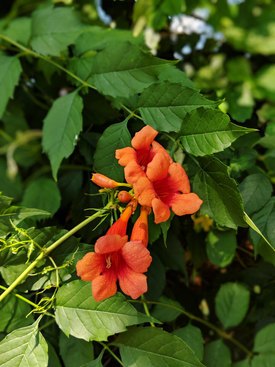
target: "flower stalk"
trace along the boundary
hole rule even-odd
[[[113,203],[108,203],[103,209],[99,210],[91,216],[87,218],[80,223],[65,234],[47,248],[44,248],[34,261],[20,274],[17,278],[0,296],[0,302],[4,300],[23,280],[25,280],[32,271],[38,264],[42,260],[45,258],[54,250],[73,235],[81,229],[100,216],[108,210],[109,210]]]

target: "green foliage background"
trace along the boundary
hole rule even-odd
[[[124,366],[147,367],[154,366],[259,367],[275,365],[275,291],[275,201],[273,188],[275,176],[275,6],[272,0],[226,1],[188,0],[89,1],[85,0],[17,0],[0,2],[0,175],[0,292],[17,283],[14,290],[0,300],[0,367],[77,367]],[[96,239],[105,233],[117,213],[102,209],[105,204],[90,180],[90,172],[95,171],[123,181],[123,171],[114,157],[114,150],[130,145],[131,136],[147,123],[159,131],[158,139],[176,161],[183,164],[189,175],[192,188],[205,202],[195,217],[175,217],[167,223],[155,225],[150,217],[150,247],[154,262],[148,273],[149,291],[141,301],[133,302],[120,294],[99,303],[92,299],[90,284],[79,280],[75,273],[75,263],[92,249]],[[100,209],[94,223],[80,229],[79,223],[92,213],[91,208]]]

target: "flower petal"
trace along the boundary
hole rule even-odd
[[[132,214],[134,210],[132,205],[128,205],[124,210],[123,212],[117,221],[113,223],[113,224],[109,229],[106,234],[107,235],[119,235],[122,237],[126,235],[128,221]]]
[[[130,268],[136,272],[143,273],[147,271],[152,261],[152,257],[150,256],[150,252],[144,246],[141,241],[131,241],[126,243],[123,247],[121,251],[123,257],[125,261]]]
[[[96,241],[95,246],[95,252],[99,254],[104,254],[117,251],[120,250],[123,245],[127,242],[128,238],[128,236],[123,236],[123,237],[119,235],[110,235],[106,235],[101,237]]]
[[[149,164],[147,165],[146,174],[150,181],[155,181],[164,179],[167,176],[170,163],[170,159],[164,154],[162,152],[158,152],[153,158]]]
[[[156,224],[164,222],[168,220],[170,216],[170,210],[168,205],[167,205],[159,199],[157,198],[156,198],[152,200],[152,206],[155,218],[154,221]]]
[[[187,194],[174,194],[171,207],[172,207],[172,211],[177,215],[182,216],[180,215],[192,214],[199,210],[203,202],[198,196],[198,195],[194,193],[191,193]]]
[[[132,298],[135,299],[137,298],[147,291],[147,278],[144,274],[138,273],[134,271],[128,267],[124,267],[123,271],[120,272],[118,276],[119,280],[120,287],[123,292],[128,295]]]
[[[135,134],[135,135],[132,139],[131,143],[134,148],[138,150],[143,149],[148,149],[156,136],[157,136],[158,132],[154,129],[151,126],[147,125]]]
[[[172,163],[169,167],[169,178],[168,178],[172,183],[173,187],[177,188],[177,191],[179,191],[183,193],[190,193],[190,184],[189,179],[183,167],[178,163]]]
[[[145,173],[141,167],[136,161],[132,160],[132,161],[128,163],[124,169],[125,178],[128,183],[133,184],[141,177],[145,176]]]
[[[117,287],[116,282],[117,279],[114,272],[110,271],[109,271],[95,278],[92,282],[92,293],[95,300],[99,302],[114,295],[117,291]]]
[[[167,158],[168,161],[169,159],[170,164],[174,162],[173,161],[169,154],[163,146],[156,141],[153,141],[152,143],[151,154],[154,155],[158,153],[163,153]]]
[[[131,235],[131,241],[141,241],[146,248],[148,244],[148,216],[151,210],[149,207],[141,207],[140,214],[133,227]]]
[[[104,258],[100,255],[93,252],[90,252],[85,255],[82,259],[78,261],[76,265],[77,275],[84,281],[91,281],[95,279],[102,271],[104,267]]]
[[[156,194],[153,186],[149,179],[146,177],[141,177],[141,178],[137,180],[137,181],[133,186],[135,195],[139,203],[143,206],[147,206],[152,207],[152,201],[156,196]]]
[[[129,162],[133,160],[136,161],[136,154],[135,150],[131,147],[124,147],[126,148],[118,149],[115,152],[115,156],[117,160],[118,158],[118,163],[122,166],[126,166]]]

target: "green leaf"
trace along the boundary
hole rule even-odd
[[[258,211],[252,216],[252,220],[258,229],[255,233],[255,227],[254,231],[250,231],[250,235],[252,239],[255,249],[256,254],[258,253],[262,254],[262,246],[267,246],[263,242],[263,238],[269,245],[274,252],[275,248],[275,232],[274,228],[275,210],[275,197],[272,197],[265,205],[263,208]]]
[[[209,260],[214,264],[221,267],[224,267],[230,264],[234,258],[236,250],[237,245],[236,232],[232,230],[230,231],[224,231],[226,232],[218,231],[211,231],[208,235],[206,241],[206,249]]]
[[[94,170],[101,173],[106,175],[111,178],[117,181],[122,182],[124,181],[124,172],[123,168],[119,165],[117,160],[115,157],[115,153],[116,149],[124,148],[131,145],[131,136],[128,130],[127,125],[128,120],[126,118],[123,122],[111,125],[104,131],[99,140],[97,144],[96,150],[94,156]]]
[[[254,347],[254,352],[263,354],[264,353],[273,353],[274,355],[275,332],[275,323],[271,323],[260,330],[257,334],[255,338]]]
[[[73,43],[76,39],[87,27],[81,23],[73,9],[68,7],[47,7],[36,10],[33,14],[32,19],[32,28],[31,45],[34,50],[42,54],[46,55],[59,56],[61,52],[65,50],[67,46]]]
[[[103,367],[103,365],[101,361],[104,353],[104,350],[102,350],[102,351],[98,357],[96,359],[85,364],[80,366],[81,367]]]
[[[27,316],[30,313],[31,309],[30,305],[20,300],[16,297],[14,295],[10,295],[3,300],[0,304],[0,312],[1,316],[0,323],[0,332],[4,332],[8,333],[18,328],[26,326],[30,324],[34,321],[32,315]]]
[[[95,55],[89,56],[84,55],[80,58],[75,58],[71,63],[71,70],[75,73],[82,79],[86,80],[97,88],[99,92],[105,95],[115,97],[123,97],[127,98],[132,95],[140,92],[150,85],[158,81],[163,70],[165,72],[172,67],[172,62],[167,60],[163,60],[153,56],[150,53],[142,51],[139,47],[128,42],[122,42],[116,43],[112,42],[107,45],[106,48],[99,52]]]
[[[219,225],[234,229],[238,226],[245,226],[242,202],[236,183],[228,174],[228,167],[216,158],[211,156],[207,157],[197,158],[196,162],[198,171],[194,178],[193,185],[193,191],[198,194],[203,201],[203,204],[200,210],[201,214],[208,215],[216,221]]]
[[[230,122],[229,116],[220,111],[214,110],[207,110],[204,108],[200,108],[197,110],[193,111],[185,117],[180,133],[180,140],[185,150],[192,155],[197,156],[209,155],[223,150],[228,147],[239,137],[250,132],[256,131],[253,129],[249,129],[238,126]]]
[[[47,367],[48,363],[48,355],[47,351],[48,349],[47,344],[42,334],[38,330],[38,320],[33,324],[29,326],[18,329],[14,331],[7,335],[5,339],[0,342],[0,347],[1,365],[7,367]]]
[[[245,213],[245,220],[246,222],[252,230],[256,232],[265,243],[270,247],[272,258],[274,258],[274,252],[275,250],[271,243],[268,240],[256,225],[249,216]],[[262,253],[262,242],[260,241],[255,249],[255,253]],[[251,234],[251,237],[255,235],[253,231]],[[273,264],[273,261],[272,262]]]
[[[153,260],[151,264],[147,273],[148,281],[148,292],[146,293],[146,297],[151,300],[158,300],[162,294],[164,290],[166,282],[166,270],[159,257],[155,252],[151,252],[151,257],[152,255]]]
[[[13,96],[15,88],[19,81],[19,79],[22,69],[19,61],[17,57],[11,57],[0,54],[0,119],[4,113],[9,99]]]
[[[156,304],[156,305],[151,313],[153,317],[162,322],[170,322],[174,320],[182,313],[180,309],[182,308],[180,303],[172,299],[168,298],[164,296],[162,296],[157,300],[162,304]],[[174,306],[175,308],[172,307]]]
[[[113,43],[129,42],[138,45],[142,45],[143,41],[143,37],[133,37],[132,31],[123,29],[104,28],[97,26],[91,26],[87,31],[79,36],[75,42],[74,52],[76,56],[81,56],[85,53],[87,57],[92,50],[101,50],[107,47],[109,44]]]
[[[50,214],[45,211],[38,209],[27,208],[15,206],[11,206],[11,199],[0,194],[0,235],[6,236],[8,232],[14,230],[13,225],[18,226],[24,219],[35,216],[46,216]]]
[[[203,367],[193,352],[185,342],[176,336],[157,328],[145,327],[147,328],[134,328],[118,336],[118,337],[113,344],[119,347],[122,360],[125,366],[138,367],[157,367]]]
[[[24,194],[23,198],[22,205],[28,207],[35,207],[39,209],[45,210],[53,215],[59,208],[61,201],[61,196],[57,184],[53,180],[45,178],[40,178],[30,183],[27,187]]]
[[[253,11],[253,7],[243,9],[243,11],[239,12],[239,16],[235,20],[236,24],[232,24],[232,22],[224,23],[225,26],[222,30],[226,38],[237,50],[246,51],[253,54],[271,55],[275,55],[275,45],[274,41],[275,31],[274,23],[275,11],[274,7],[269,6],[267,7],[261,7],[260,12],[256,17]],[[245,22],[243,23],[245,17]]]
[[[16,199],[20,199],[23,188],[21,177],[18,175],[12,179],[8,176],[7,171],[7,167],[6,162],[4,159],[0,159],[0,177],[1,175],[0,192],[1,192],[5,195],[10,196]]]
[[[272,194],[272,185],[268,177],[260,173],[256,173],[246,177],[241,183],[239,187],[243,200],[245,210],[249,216],[250,215],[262,208],[269,200]]]
[[[77,139],[79,134],[82,130],[82,111],[83,105],[82,98],[79,96],[77,91],[76,91],[57,99],[54,103],[44,120],[42,145],[45,152],[48,154],[50,161],[54,178],[57,179],[57,172],[62,160],[70,156],[74,150]]]
[[[163,264],[170,269],[174,270],[179,271],[184,274],[186,273],[186,267],[184,259],[185,253],[184,249],[180,240],[172,231],[170,231],[169,236],[166,247],[164,244],[158,247],[158,255],[160,258]],[[150,230],[149,228],[149,233],[151,233]]]
[[[254,346],[253,351],[256,355],[253,357],[251,367],[260,367],[264,366],[269,367],[273,367],[275,362],[274,344],[275,340],[275,323],[271,323],[260,330],[257,334],[255,338]]]
[[[250,367],[250,362],[247,358],[246,360],[240,361],[233,364],[232,367]],[[258,367],[260,367],[259,365]]]
[[[259,90],[259,92],[263,98],[267,98],[274,102],[275,98],[275,95],[274,97],[275,89],[274,83],[275,75],[275,65],[265,65],[257,74],[255,78],[255,82],[256,86]]]
[[[3,33],[10,38],[22,44],[27,45],[29,41],[31,34],[31,19],[27,17],[19,17],[21,18],[16,18],[12,20],[7,28]]]
[[[238,85],[233,88],[226,91],[225,98],[228,105],[228,112],[231,118],[239,122],[243,122],[251,118],[253,112],[254,104],[254,100],[252,94],[251,86],[249,82]]]
[[[223,325],[225,329],[236,326],[240,324],[244,318],[248,310],[249,305],[250,295],[249,291],[243,285],[236,283],[224,283],[220,288],[215,298],[215,307],[216,313],[219,319]]]
[[[144,121],[159,131],[164,131],[168,132],[173,131],[179,131],[182,125],[183,120],[187,113],[199,108],[199,107],[214,108],[216,103],[207,99],[200,94],[197,90],[186,87],[179,83],[163,82],[161,83],[154,84],[143,91],[138,101],[138,108]]]
[[[222,340],[219,340],[211,342],[210,343],[206,345],[204,357],[203,361],[207,367],[231,367],[231,357],[229,348],[224,344]]]
[[[172,333],[175,335],[179,337],[184,340],[187,344],[193,351],[197,357],[200,361],[203,359],[204,345],[204,340],[201,331],[198,327],[193,326],[192,324],[189,324],[183,328],[177,329]]]
[[[273,353],[269,353],[271,354],[262,354],[258,355],[253,358],[250,366],[253,367],[273,367],[275,364],[275,354]]]
[[[77,339],[71,336],[67,337],[61,332],[59,339],[59,344],[60,354],[64,363],[65,367],[78,367],[89,362],[93,359],[93,344],[80,339]]]
[[[93,298],[91,292],[91,284],[77,280],[61,287],[57,294],[56,321],[63,332],[67,335],[72,335],[78,338],[86,340],[96,340],[98,341],[107,340],[108,336],[113,335],[120,332],[125,331],[127,326],[141,323],[149,321],[148,317],[142,314],[138,313],[134,307],[126,301],[125,297],[120,294],[118,294],[101,302],[96,302]]]
[[[49,341],[47,341],[48,347],[48,356],[49,358],[48,363],[48,367],[62,367],[60,360],[54,348]]]

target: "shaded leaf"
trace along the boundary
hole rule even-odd
[[[216,313],[219,319],[223,325],[225,329],[236,326],[240,324],[244,318],[248,310],[250,298],[250,294],[248,290],[243,285],[236,283],[224,283],[220,288],[215,298],[215,307]]]
[[[245,210],[249,216],[263,207],[271,197],[272,193],[272,185],[268,177],[264,175],[259,173],[255,173],[246,177],[241,183],[239,187],[243,200]]]
[[[78,367],[83,365],[89,362],[94,358],[93,353],[93,345],[91,342],[87,342],[83,340],[75,338],[71,336],[67,338],[62,332],[59,338],[59,344],[60,354],[64,363],[65,367]]]
[[[0,53],[0,118],[2,117],[5,111],[8,101],[13,95],[15,87],[18,84],[20,75],[22,70],[20,63],[17,57],[10,57]]]
[[[203,361],[207,367],[231,367],[231,357],[229,348],[224,344],[222,340],[216,340],[206,345],[204,357]]]
[[[201,330],[197,327],[193,326],[192,324],[188,324],[188,325],[179,329],[177,329],[172,333],[175,335],[179,337],[184,340],[187,344],[193,351],[197,357],[200,361],[203,359],[204,346],[204,342]]]
[[[78,95],[77,91],[75,91],[57,99],[53,104],[50,110],[44,120],[42,145],[44,150],[49,157],[54,178],[57,179],[57,172],[63,159],[69,157],[74,150],[78,138],[78,134],[82,131],[82,111],[83,105],[82,98]]]
[[[259,353],[274,353],[275,333],[275,323],[271,323],[260,330],[257,334],[255,338],[254,347],[254,352]]]
[[[219,225],[234,229],[238,226],[245,226],[242,202],[236,183],[228,174],[228,167],[216,158],[208,156],[210,157],[204,157],[196,159],[197,165],[197,169],[198,171],[194,178],[193,185],[193,191],[198,194],[203,201],[203,204],[200,210],[201,214],[208,215],[216,221]]]
[[[193,352],[185,342],[176,336],[157,328],[148,328],[134,328],[118,336],[118,337],[113,344],[119,347],[123,363],[127,366],[138,367],[157,367],[203,367]]]
[[[94,156],[94,167],[95,171],[102,173],[115,180],[120,182],[124,182],[124,172],[123,168],[119,165],[117,160],[115,157],[115,150],[126,147],[131,145],[131,136],[128,130],[127,125],[128,120],[126,118],[123,122],[111,125],[104,131],[99,140],[96,149]]]
[[[218,231],[211,231],[208,235],[206,241],[206,249],[209,260],[214,264],[221,267],[225,267],[231,263],[235,255],[237,245],[236,232],[232,230],[233,231],[224,231],[226,232]]]
[[[35,207],[39,209],[45,210],[53,215],[59,208],[61,201],[61,196],[58,187],[54,181],[50,179],[44,178],[40,178],[30,183],[25,190],[23,198],[22,205],[28,207]]]
[[[172,299],[165,297],[166,296],[161,296],[158,301],[162,303],[160,304],[156,304],[151,314],[154,317],[158,320],[162,322],[170,322],[174,320],[182,313],[180,310],[182,308],[180,303]],[[165,305],[166,303],[167,307]],[[172,307],[175,306],[175,308]]]
[[[30,313],[31,309],[30,305],[20,300],[16,297],[14,295],[10,295],[3,300],[0,304],[0,312],[1,316],[0,323],[0,331],[8,333],[18,328],[26,326],[34,322],[32,315],[27,315]]]
[[[266,249],[266,245],[263,240],[264,239],[268,243],[270,248],[274,251],[275,247],[275,230],[274,226],[275,212],[275,197],[272,197],[265,205],[264,207],[255,213],[252,217],[252,221],[256,226],[258,230],[257,232],[253,226],[254,231],[250,230],[250,234],[252,241],[255,246],[255,250],[256,254],[262,254],[262,250]]]

